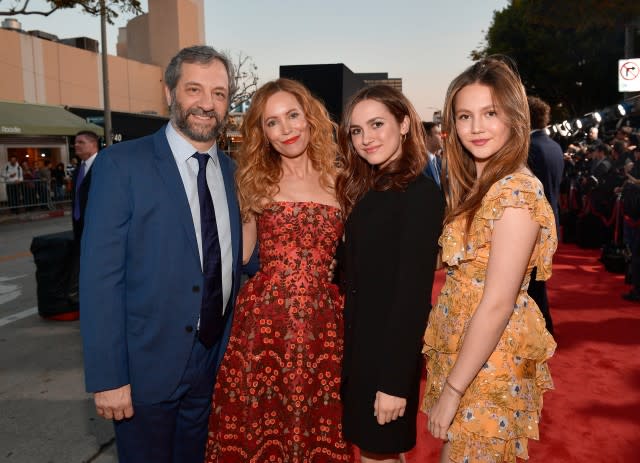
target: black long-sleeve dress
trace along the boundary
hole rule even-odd
[[[404,191],[369,191],[355,206],[346,223],[343,253],[345,304],[345,345],[342,374],[343,430],[345,438],[367,451],[377,453],[394,453],[407,451],[415,446],[421,359],[421,342],[431,306],[431,293],[438,246],[437,241],[442,228],[444,205],[442,194],[434,182],[421,175],[410,183]],[[380,426],[374,416],[374,399],[377,391],[408,399],[404,417]]]

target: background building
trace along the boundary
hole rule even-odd
[[[138,16],[129,21],[125,27],[119,29],[117,48],[118,56],[141,62],[158,66],[164,69],[170,60],[178,50],[191,45],[205,43],[204,18],[204,0],[154,0],[148,2],[148,12]]]
[[[33,35],[21,30],[1,28],[0,33],[0,60],[3,64],[3,77],[0,81],[0,100],[29,103],[68,106],[79,106],[103,109],[102,73],[101,56],[94,51],[87,50],[49,39],[41,38],[42,34]],[[167,112],[162,89],[162,71],[161,67],[109,55],[109,83],[111,104],[114,110],[130,112],[148,112],[163,114]],[[82,44],[87,42],[76,39],[74,43]]]
[[[379,84],[388,85],[402,91],[402,78],[388,78],[388,73],[354,73],[345,64],[339,63],[337,64],[324,64],[280,66],[280,77],[296,80],[304,84],[317,97],[323,102],[335,122],[339,122],[344,107],[350,97],[363,87]]]
[[[33,160],[32,151],[54,162],[68,163],[74,152],[70,142],[75,133],[84,128],[93,129],[101,134],[104,115],[102,64],[97,41],[84,37],[59,38],[45,31],[24,31],[17,20],[9,18],[3,21],[0,30],[0,61],[3,65],[0,83],[0,103],[5,102],[10,105],[0,106],[0,167],[7,163],[9,153],[17,155],[20,162]],[[186,46],[204,43],[204,0],[154,0],[149,2],[149,12],[133,19],[120,31],[117,56],[108,56],[109,86],[114,142],[135,138],[152,132],[166,122],[168,113],[163,86],[163,72],[171,57],[180,49]],[[28,134],[24,128],[24,122],[44,113],[51,124],[29,124]],[[66,121],[67,125],[62,130],[57,121]]]
[[[401,92],[402,92],[402,78],[389,78],[387,73],[357,73],[357,76],[361,78],[367,86],[380,85],[386,85],[395,88]]]
[[[334,121],[338,122],[341,117],[343,108],[349,98],[361,88],[365,86],[364,82],[361,78],[342,63],[336,64],[325,64],[280,66],[280,77],[296,80],[304,84],[317,97],[324,103]]]

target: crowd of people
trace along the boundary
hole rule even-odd
[[[422,124],[412,104],[401,92],[386,86],[366,87],[351,97],[337,126],[321,102],[299,82],[281,78],[264,84],[255,94],[242,126],[243,144],[234,162],[215,146],[234,90],[233,67],[227,57],[208,46],[181,49],[166,68],[164,81],[171,121],[154,135],[117,144],[93,156],[88,199],[81,204],[80,303],[86,386],[94,395],[97,414],[114,422],[120,462],[354,462],[356,446],[361,462],[401,462],[417,441],[416,417],[420,409],[428,415],[428,432],[444,442],[440,462],[511,462],[528,457],[527,439],[537,438],[544,391],[554,388],[547,362],[556,348],[550,323],[537,306],[547,294],[544,285],[528,293],[532,282],[548,280],[557,243],[557,211],[562,153],[536,135],[549,112],[545,103],[528,99],[514,64],[502,56],[479,60],[452,81],[446,95],[442,125]],[[447,279],[431,307],[433,272],[444,266]],[[420,381],[426,377],[424,396],[420,397]]]
[[[607,133],[595,126],[589,128],[587,132],[571,139],[562,138],[557,140],[564,145],[564,170],[559,201],[563,241],[575,243],[582,247],[603,249],[602,259],[608,270],[627,273],[627,282],[632,285],[631,291],[622,297],[633,302],[640,302],[640,133],[631,125],[619,125]]]
[[[67,200],[74,170],[78,160],[74,157],[69,165],[59,162],[53,165],[50,159],[37,160],[33,163],[28,160],[24,160],[20,163],[17,157],[12,155],[0,173],[0,183],[4,184],[8,208],[16,215],[24,211],[29,211],[37,207],[45,209],[49,207],[51,202],[61,202]]]

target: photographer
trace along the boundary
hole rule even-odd
[[[578,245],[585,248],[599,248],[609,241],[612,235],[610,227],[611,218],[614,208],[616,199],[614,189],[622,184],[623,180],[617,173],[610,158],[611,148],[600,141],[588,149],[589,166],[581,171],[580,186],[583,193],[583,200],[584,208],[577,222],[576,239]]]
[[[560,222],[562,229],[562,241],[568,243],[575,243],[577,240],[577,223],[578,217],[583,211],[586,180],[590,175],[590,167],[591,161],[587,158],[587,153],[590,148],[585,144],[571,144],[564,154],[564,164],[563,177],[560,186],[559,208]]]
[[[640,302],[640,147],[636,146],[633,153],[634,157],[634,162],[629,161],[625,166],[626,181],[623,186],[616,189],[622,193],[624,216],[624,231],[625,243],[631,251],[631,257],[630,280],[632,287],[631,291],[621,296],[626,300],[633,302]]]

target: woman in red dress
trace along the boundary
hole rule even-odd
[[[266,462],[311,463],[351,461],[352,453],[342,436],[339,388],[343,343],[342,313],[343,303],[336,286],[329,281],[329,268],[343,230],[342,214],[334,194],[337,148],[333,138],[334,126],[322,104],[301,84],[287,79],[280,79],[266,84],[256,92],[242,128],[244,141],[238,160],[237,182],[243,221],[243,252],[247,261],[258,242],[261,267],[257,274],[241,289],[236,306],[230,341],[219,371],[214,392],[207,447],[206,462]]]

